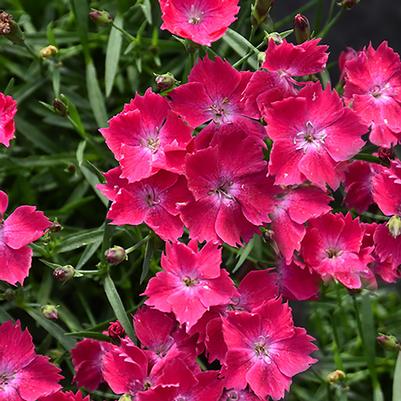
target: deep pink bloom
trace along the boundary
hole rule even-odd
[[[276,271],[271,273],[272,279],[274,283],[278,288],[278,293],[284,297],[285,299],[302,301],[306,300],[317,299],[321,282],[320,276],[315,271],[299,267],[296,263],[292,262],[287,265],[284,259],[283,259],[278,261]]]
[[[71,352],[73,365],[74,366],[75,374],[74,380],[78,385],[80,387],[85,387],[87,390],[92,391],[96,390],[104,380],[102,375],[104,353],[112,347],[110,343],[89,339],[80,340]]]
[[[186,173],[189,188],[196,199],[181,209],[181,216],[193,239],[228,243],[230,245],[235,246],[249,240],[254,234],[259,232],[258,227],[269,221],[268,214],[272,211],[273,203],[271,182],[266,176],[265,163],[263,159],[262,146],[259,140],[246,134],[237,128],[228,126],[222,133],[215,137],[214,146],[200,150],[187,157]]]
[[[0,401],[35,401],[41,397],[47,396],[59,390],[61,387],[58,383],[62,376],[59,375],[60,370],[54,365],[50,363],[47,357],[36,354],[31,336],[27,330],[22,331],[21,326],[19,322],[15,323],[8,321],[0,325]]]
[[[364,123],[371,126],[370,141],[378,146],[390,147],[398,142],[401,137],[401,63],[399,55],[383,41],[376,51],[371,44],[345,65],[345,89],[344,96],[351,104],[356,113],[360,116]]]
[[[21,206],[15,209],[14,211],[7,219],[3,220],[4,214],[8,206],[8,195],[4,192],[0,190],[0,279],[14,285],[17,283],[23,284],[24,279],[28,276],[32,261],[32,249],[27,246],[42,237],[45,231],[51,226],[51,222],[46,218],[43,212],[37,211],[35,206]]]
[[[306,187],[290,188],[281,190],[277,189],[275,196],[275,207],[270,216],[272,221],[271,227],[273,231],[273,238],[276,242],[280,251],[289,264],[292,259],[294,251],[299,251],[301,242],[305,234],[306,230],[304,224],[309,220],[323,215],[331,210],[329,203],[331,199],[325,192],[318,188],[310,186]]]
[[[235,287],[226,270],[220,269],[221,259],[221,250],[211,243],[207,243],[199,252],[196,242],[192,241],[188,246],[182,243],[166,244],[166,253],[162,255],[161,263],[163,270],[150,280],[144,294],[150,297],[144,302],[163,312],[173,312],[180,323],[185,324],[188,331],[211,306],[226,305],[231,302],[231,298],[237,294]]]
[[[172,316],[147,306],[142,306],[134,316],[134,326],[135,332],[142,346],[149,351],[148,356],[153,366],[152,371],[153,374],[158,374],[159,371],[164,369],[165,363],[172,359],[178,358],[185,362],[190,366],[195,360],[196,356],[195,350],[196,344],[196,338],[192,337],[185,333],[185,329],[179,328],[177,323]]]
[[[219,371],[215,371],[211,370],[198,373],[194,371],[187,366],[179,359],[174,359],[169,362],[159,380],[157,386],[139,394],[138,401],[178,401],[182,400],[195,401],[218,401],[222,393],[224,381],[219,376]]]
[[[282,75],[292,77],[297,77],[309,75],[317,73],[323,70],[326,66],[329,54],[327,53],[328,47],[327,45],[319,45],[321,39],[315,39],[306,41],[301,44],[297,45],[288,42],[284,39],[281,43],[277,43],[272,39],[270,38],[266,52],[265,62],[263,62],[262,67],[270,71],[276,71],[281,73]]]
[[[5,95],[4,93],[0,92],[0,143],[8,147],[10,144],[10,140],[14,139],[15,129],[15,123],[14,119],[17,111],[17,104],[15,100],[10,96]]]
[[[223,372],[226,377],[226,388],[244,389],[248,383],[250,387],[260,399],[265,399],[269,396],[275,400],[283,398],[291,383],[293,376],[307,369],[315,360],[308,355],[317,349],[312,343],[313,338],[307,335],[305,330],[294,326],[291,314],[291,309],[278,298],[267,302],[256,311],[252,313],[246,312],[230,312],[227,317],[223,319],[223,331],[228,350],[224,364]]]
[[[251,119],[255,114],[255,110],[248,110],[242,100],[242,93],[252,74],[248,72],[239,72],[227,62],[218,57],[213,61],[206,57],[196,64],[189,76],[188,83],[180,86],[171,92],[172,108],[178,113],[194,128],[208,122],[208,126],[195,138],[195,142],[205,147],[216,132],[218,132],[220,127],[230,124],[240,126],[251,135],[255,135],[261,138],[265,135],[263,128],[258,121]]]
[[[357,58],[359,52],[358,52],[354,49],[350,47],[347,47],[346,50],[342,51],[340,54],[338,62],[339,66],[340,74],[340,80],[341,82],[344,78],[346,71],[346,63]]]
[[[183,168],[186,148],[192,138],[192,130],[178,115],[172,112],[166,99],[148,89],[144,96],[137,95],[130,104],[126,105],[124,110],[109,121],[109,128],[99,129],[105,138],[106,142],[116,159],[120,162],[122,176],[132,183],[148,177],[161,169],[181,173]]]
[[[231,389],[225,391],[219,401],[259,401],[260,399],[254,393],[249,390],[239,390]]]
[[[160,27],[167,30],[173,34],[189,39],[198,44],[209,46],[215,41],[219,39],[223,36],[227,29],[236,19],[236,15],[239,11],[238,0],[159,0],[162,12],[163,25]]]
[[[83,396],[81,392],[74,393],[70,391],[66,392],[58,391],[60,392],[58,392],[46,397],[40,398],[39,401],[90,401],[90,397],[88,396]]]
[[[349,164],[345,170],[345,179],[344,183],[345,189],[345,197],[344,201],[346,206],[350,209],[353,208],[359,213],[366,212],[370,205],[374,203],[372,192],[372,180],[374,176],[380,168],[368,162],[358,160]]]
[[[121,188],[128,186],[128,180],[121,177],[122,172],[120,165],[110,170],[103,174],[106,180],[106,184],[97,184],[97,188],[108,200],[113,201],[116,199],[117,195]]]
[[[329,88],[323,90],[320,83],[315,83],[307,86],[300,91],[297,97],[292,97],[272,104],[266,116],[267,132],[273,142],[269,168],[269,173],[275,176],[275,183],[281,185],[300,184],[307,180],[320,187],[324,188],[327,183],[331,188],[336,189],[341,181],[341,175],[336,169],[340,162],[348,160],[360,151],[364,144],[361,137],[367,130],[353,111],[344,107],[338,93]]]
[[[120,345],[110,348],[104,355],[103,371],[104,379],[115,394],[128,394],[134,396],[139,392],[147,390],[152,384],[152,378],[148,377],[149,361],[145,352],[136,346],[128,339],[123,339]]]
[[[368,272],[367,266],[372,260],[368,252],[362,248],[362,242],[364,234],[364,230],[358,219],[353,219],[349,213],[345,217],[341,214],[327,214],[309,222],[309,227],[302,243],[301,254],[306,264],[306,266],[316,271],[325,280],[332,278],[336,279],[348,288],[361,288],[361,282],[360,277]]]
[[[148,225],[158,235],[164,240],[175,240],[183,234],[183,224],[179,216],[179,207],[189,202],[193,198],[188,190],[185,178],[176,174],[162,170],[152,176],[135,183],[130,184],[120,190],[109,210],[107,217],[111,220],[113,225],[122,225],[126,224],[137,225],[144,223]]]
[[[391,219],[399,220],[401,217],[401,162],[397,161],[393,161],[390,167],[382,170],[380,174],[376,174],[373,179],[373,196],[375,201],[383,213],[388,216],[395,216]],[[375,251],[382,263],[389,259],[393,264],[396,269],[401,263],[401,234],[396,230],[390,230],[389,223],[379,225],[376,229],[374,235]]]

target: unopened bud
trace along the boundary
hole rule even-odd
[[[269,43],[270,40],[271,39],[278,45],[283,43],[283,39],[279,33],[277,32],[274,32],[267,34],[266,38]]]
[[[342,7],[346,9],[350,9],[357,5],[360,1],[361,0],[341,0],[339,4]]]
[[[117,339],[125,337],[126,334],[124,329],[119,321],[113,321],[115,322],[110,322],[108,329],[108,333],[109,337],[114,338],[112,339]]]
[[[0,35],[5,37],[15,44],[24,44],[24,36],[19,26],[13,19],[11,15],[4,11],[0,11]]]
[[[175,79],[174,75],[170,73],[165,73],[167,74],[156,75],[155,77],[155,81],[157,85],[157,89],[161,92],[174,88],[180,82]]]
[[[397,238],[401,233],[401,220],[400,216],[395,215],[391,217],[387,224],[387,226],[391,234],[394,238]]]
[[[252,7],[251,19],[252,25],[256,27],[262,24],[266,19],[270,11],[273,4],[274,4],[274,0],[255,0],[255,2],[253,6]]]
[[[111,265],[117,265],[121,263],[128,258],[126,254],[125,249],[119,246],[115,246],[113,247],[108,249],[105,253],[105,257],[107,262]]]
[[[118,401],[132,401],[132,397],[128,394],[125,394],[121,396]]]
[[[377,155],[381,160],[385,162],[390,163],[390,160],[394,159],[395,153],[394,155],[394,150],[391,148],[386,148],[380,147],[378,151]]]
[[[65,265],[67,266],[61,266],[56,268],[53,272],[53,276],[57,281],[64,282],[71,280],[74,276],[75,275],[75,271],[74,267],[70,265]]]
[[[297,43],[300,44],[310,39],[311,32],[309,20],[308,21],[307,17],[299,13],[294,17],[294,31]]]
[[[49,230],[49,231],[54,232],[58,232],[62,231],[63,227],[62,226],[58,221],[54,221],[51,226]]]
[[[57,320],[58,318],[58,314],[57,307],[53,305],[44,305],[46,306],[42,306],[41,311],[44,316],[48,319],[53,320]]]
[[[66,104],[61,100],[59,98],[55,98],[53,101],[53,107],[55,112],[60,115],[64,117],[66,117],[68,114],[68,108]]]
[[[327,381],[330,383],[336,383],[340,381],[345,379],[346,375],[344,371],[340,370],[335,370],[327,375]]]
[[[383,333],[379,333],[379,336],[376,337],[377,342],[385,348],[393,350],[401,350],[401,345],[397,338],[395,336],[382,334]]]
[[[58,52],[58,48],[52,45],[48,45],[50,46],[45,47],[40,50],[40,56],[44,59],[46,59],[55,56]]]
[[[104,10],[91,9],[91,11],[89,14],[90,19],[95,23],[101,25],[107,25],[111,23],[112,23],[113,19],[112,18],[108,12]]]

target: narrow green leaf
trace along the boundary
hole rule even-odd
[[[109,37],[106,54],[105,75],[105,89],[106,97],[108,97],[111,93],[118,68],[119,61],[121,53],[122,39],[122,35],[120,31],[112,26]],[[118,13],[114,20],[114,25],[120,28],[123,28],[123,17]]]
[[[151,25],[152,23],[152,15],[151,4],[150,0],[143,0],[142,4],[141,2],[141,7],[148,23]]]
[[[67,350],[72,349],[75,345],[75,340],[66,336],[64,329],[54,322],[45,318],[41,313],[31,308],[25,308],[26,312],[44,329],[52,336]]]
[[[107,275],[104,282],[104,287],[106,295],[113,310],[117,319],[118,319],[121,324],[130,338],[136,343],[136,338],[134,333],[132,324],[130,320],[127,315],[120,297],[113,281],[109,275]]]
[[[146,278],[149,272],[150,263],[153,253],[153,245],[151,240],[148,240],[146,244],[144,260],[143,259],[142,270],[140,280],[140,284],[142,284]]]
[[[84,52],[86,60],[90,58],[88,42],[88,31],[89,9],[88,0],[70,0],[71,4],[74,14],[77,25],[77,30],[80,37],[81,42]]]
[[[105,127],[107,124],[107,113],[104,98],[101,90],[99,84],[95,67],[92,60],[86,64],[86,81],[89,100],[94,116],[99,127]]]
[[[78,331],[74,332],[66,333],[66,337],[67,336],[82,338],[88,338],[95,339],[101,341],[111,342],[111,338],[101,333],[89,331]]]
[[[99,239],[86,247],[79,260],[76,266],[77,271],[78,270],[85,266],[85,265],[94,254],[101,245],[103,240],[104,239],[100,238]]]
[[[398,354],[398,356],[394,373],[393,390],[393,396],[392,401],[401,401],[401,350]]]
[[[58,153],[58,149],[56,145],[46,136],[33,125],[27,122],[18,115],[16,118],[16,127],[17,131],[29,141],[37,148],[49,154]]]
[[[235,273],[243,264],[246,260],[253,248],[255,244],[255,241],[253,237],[244,248],[242,248],[238,254],[239,258],[233,270],[233,273]]]
[[[13,76],[8,83],[6,87],[3,92],[6,95],[10,95],[14,87],[15,82],[15,78]]]
[[[228,29],[226,33],[223,37],[223,41],[227,43],[236,53],[242,57],[246,56],[250,49],[256,56],[248,57],[246,60],[251,67],[258,70],[259,64],[256,57],[259,54],[259,50],[255,47],[246,39],[238,33],[230,29]]]
[[[72,251],[96,242],[103,237],[104,228],[102,227],[99,228],[79,231],[79,233],[71,235],[64,237],[62,241],[56,249],[57,253],[62,253]]]

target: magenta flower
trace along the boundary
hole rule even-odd
[[[71,351],[72,360],[75,372],[74,380],[79,387],[83,387],[90,391],[95,391],[104,380],[102,372],[103,366],[103,360],[105,352],[113,346],[109,343],[90,339],[84,339],[78,343]]]
[[[218,132],[219,128],[228,124],[232,124],[242,127],[250,135],[254,135],[260,138],[265,135],[263,128],[258,121],[251,119],[256,111],[247,109],[242,99],[242,94],[252,74],[248,72],[239,72],[227,62],[218,57],[213,61],[206,57],[196,64],[189,76],[188,83],[180,86],[171,92],[172,108],[179,114],[194,128],[206,123],[210,124],[194,139],[197,144],[202,143],[203,147],[207,146],[214,134]]]
[[[179,359],[174,359],[169,362],[159,380],[157,386],[139,394],[138,401],[179,401],[183,400],[198,401],[217,401],[222,394],[224,381],[219,376],[219,371],[215,371],[211,370],[198,373],[187,366]]]
[[[192,130],[178,115],[171,111],[167,100],[148,89],[143,97],[137,95],[130,104],[126,105],[123,112],[119,113],[109,121],[109,128],[99,129],[105,139],[107,144],[120,164],[122,172],[121,176],[131,182],[135,182],[148,177],[161,169],[181,173],[183,168],[187,145],[192,139]]]
[[[5,95],[4,93],[0,92],[0,143],[8,147],[10,144],[10,140],[14,139],[15,129],[15,123],[14,119],[17,111],[17,104],[15,100],[10,96]]]
[[[60,370],[54,365],[50,363],[47,357],[36,354],[31,336],[27,330],[22,331],[21,326],[19,322],[15,323],[8,321],[0,325],[0,400],[5,401],[35,401],[41,397],[47,396],[59,390],[61,387],[58,383],[62,376],[59,375]]]
[[[39,401],[90,401],[90,397],[88,396],[83,396],[81,392],[74,393],[70,391],[66,392],[59,391],[59,392],[53,394],[47,397],[40,398]]]
[[[318,188],[311,186],[307,187],[290,188],[281,190],[277,189],[275,196],[275,206],[274,210],[270,215],[272,222],[271,227],[273,231],[273,238],[276,242],[278,247],[288,264],[291,262],[294,251],[300,251],[301,242],[306,232],[305,223],[309,220],[323,215],[331,210],[329,203],[331,199],[325,192]]]
[[[401,264],[401,162],[392,162],[391,168],[383,170],[380,174],[376,174],[373,180],[373,196],[375,201],[383,213],[388,216],[393,216],[387,224],[382,224],[377,227],[374,234],[375,250],[381,261],[391,260],[396,268]]]
[[[114,225],[123,225],[128,224],[132,225],[147,224],[158,235],[164,240],[175,240],[183,234],[183,224],[179,216],[179,206],[183,206],[191,200],[192,196],[188,190],[185,177],[162,170],[152,176],[135,183],[130,184],[120,189],[107,215]]]
[[[0,190],[0,279],[14,285],[18,282],[22,285],[24,280],[28,275],[32,261],[32,249],[27,246],[42,237],[44,232],[52,225],[42,212],[36,210],[35,206],[19,206],[7,219],[3,220],[4,214],[8,206],[8,195],[4,192]]]
[[[361,118],[364,123],[371,126],[370,141],[374,144],[388,148],[397,143],[401,137],[401,63],[399,55],[384,42],[375,50],[371,44],[357,55],[345,63],[345,89],[344,96],[351,103],[354,110]]]
[[[225,391],[219,401],[260,401],[260,397],[259,399],[254,393],[249,390],[239,390],[231,389]]]
[[[167,30],[173,34],[189,39],[198,44],[209,46],[215,41],[219,39],[223,36],[227,29],[236,19],[236,15],[239,11],[238,0],[159,0],[162,12],[163,23],[161,28]]]
[[[319,83],[308,85],[300,91],[297,97],[288,98],[272,104],[266,116],[268,136],[274,141],[269,167],[269,173],[275,176],[275,184],[284,185],[300,184],[307,180],[324,189],[326,184],[335,190],[338,186],[342,176],[336,170],[341,162],[348,160],[360,151],[364,144],[361,137],[367,130],[353,111],[344,107],[338,94],[329,88],[324,91]]]
[[[271,181],[266,176],[265,167],[266,163],[263,159],[261,142],[232,126],[227,128],[215,138],[214,146],[200,150],[187,157],[186,173],[189,188],[193,193],[195,200],[181,208],[181,218],[190,232],[191,238],[203,241],[225,242],[230,245],[235,246],[249,240],[254,234],[259,232],[258,227],[269,221],[268,213],[272,212],[273,202]]]
[[[369,250],[362,247],[362,242],[364,235],[364,230],[357,218],[353,220],[350,214],[344,215],[339,214],[327,214],[309,222],[307,232],[302,243],[301,254],[306,264],[306,266],[314,270],[325,280],[332,278],[336,279],[348,288],[361,288],[361,276],[368,273],[368,264],[372,261]]]
[[[267,302],[257,310],[252,313],[246,312],[230,312],[227,317],[223,319],[223,332],[228,351],[224,364],[223,373],[226,377],[225,387],[230,388],[245,389],[248,384],[252,391],[261,399],[266,399],[269,395],[272,399],[277,400],[284,397],[285,393],[289,389],[293,376],[309,368],[316,360],[308,355],[317,349],[312,343],[313,338],[307,335],[305,330],[294,326],[291,314],[291,310],[287,304],[283,304],[280,299],[274,299]]]
[[[231,302],[231,298],[237,294],[235,287],[226,270],[220,269],[221,259],[221,250],[215,245],[208,243],[198,252],[196,241],[192,241],[188,246],[182,243],[166,244],[166,253],[162,255],[161,263],[163,270],[150,280],[144,293],[148,298],[145,303],[163,312],[173,312],[180,323],[185,325],[188,331],[195,324],[210,307],[220,305],[226,305]]]

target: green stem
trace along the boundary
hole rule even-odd
[[[148,234],[147,236],[142,239],[134,245],[131,247],[125,250],[125,251],[127,255],[131,253],[139,248],[144,244],[151,238],[151,234]]]
[[[343,13],[343,9],[341,9],[331,20],[323,29],[317,36],[322,38],[327,35],[327,34],[336,23],[342,14]]]

